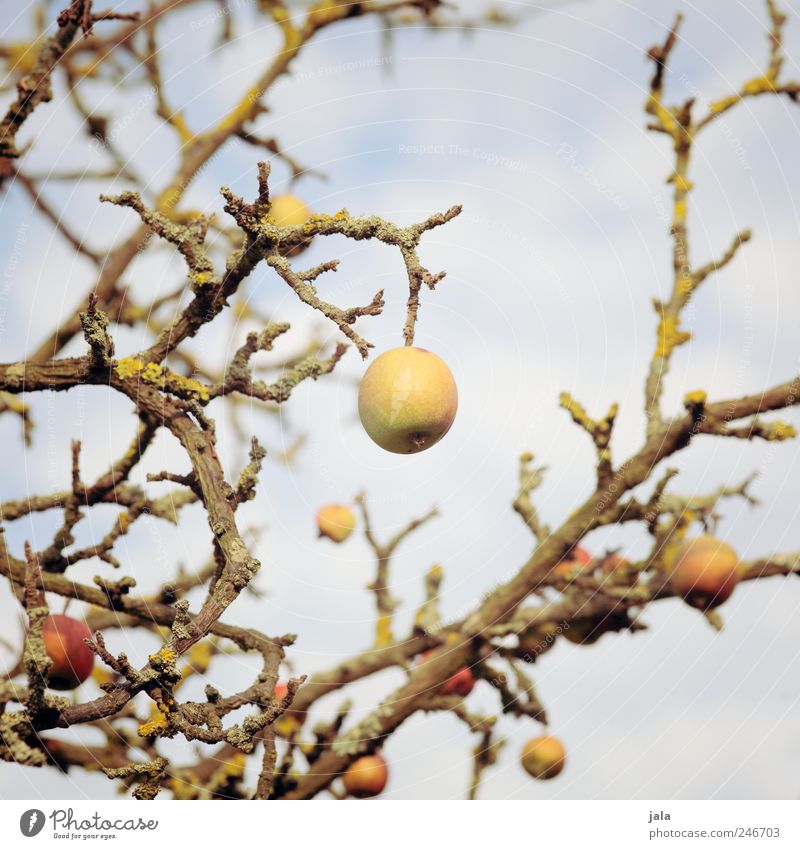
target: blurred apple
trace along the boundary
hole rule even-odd
[[[346,506],[334,504],[321,507],[317,512],[316,517],[317,525],[320,537],[326,537],[337,543],[343,542],[350,536],[356,525],[357,520],[353,511]]]
[[[84,640],[93,636],[88,626],[83,622],[64,615],[52,614],[46,619],[43,626],[43,639],[47,653],[52,662],[47,683],[52,688],[60,690],[68,690],[76,688],[91,675],[95,656]]]
[[[521,756],[521,762],[524,769],[533,777],[539,780],[547,780],[556,777],[564,769],[566,754],[563,745],[556,737],[545,735],[531,739],[524,745]]]
[[[358,798],[369,798],[379,795],[384,789],[388,780],[388,767],[385,760],[380,754],[376,754],[362,757],[353,762],[345,772],[343,776],[344,787],[348,794]]]
[[[554,569],[552,572],[562,578],[573,578],[582,573],[592,571],[593,561],[593,556],[586,548],[579,546],[575,546]]]
[[[463,698],[471,693],[475,685],[475,679],[470,669],[463,667],[445,681],[440,687],[438,691],[440,695],[457,695]],[[432,649],[422,654],[422,663],[434,653]]]
[[[670,580],[670,585],[674,593],[684,599],[689,605],[702,610],[709,610],[722,604],[731,596],[739,579],[739,559],[733,548],[725,543],[708,535],[704,535],[685,541],[677,551]]]

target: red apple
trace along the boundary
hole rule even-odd
[[[440,695],[456,695],[465,697],[471,693],[475,685],[475,679],[470,669],[463,667],[450,677],[440,686],[439,691]],[[421,658],[423,662],[433,653],[433,649],[424,653]]]
[[[591,571],[590,567],[593,563],[593,556],[588,550],[580,546],[575,546],[567,553],[562,561],[556,565],[553,571],[555,574],[563,578],[575,577],[578,573]]]
[[[348,794],[360,798],[369,798],[379,795],[384,789],[388,780],[388,767],[386,761],[380,754],[376,754],[362,757],[353,762],[344,773],[343,777],[344,787]]]
[[[90,676],[94,665],[94,654],[83,640],[93,636],[88,626],[83,622],[64,615],[54,614],[46,619],[43,626],[43,637],[46,651],[52,661],[47,684],[52,688],[62,690],[74,689]]]
[[[464,667],[457,672],[446,681],[439,690],[442,695],[456,695],[464,697],[470,694],[475,685],[475,679],[472,673],[468,668]]]
[[[568,558],[582,566],[590,565],[593,561],[593,556],[586,548],[579,546],[575,546],[568,555]]]

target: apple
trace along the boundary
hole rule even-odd
[[[48,684],[52,689],[67,690],[76,688],[92,674],[95,655],[83,640],[94,637],[88,626],[83,622],[64,615],[52,614],[45,619],[42,634],[46,651],[52,662],[48,678]]]
[[[269,213],[275,224],[281,227],[294,227],[304,225],[312,214],[303,201],[291,194],[277,195],[271,199]]]
[[[464,667],[444,682],[439,691],[443,695],[457,695],[465,698],[473,689],[475,685],[475,679],[472,673],[468,668]]]
[[[321,507],[317,512],[316,519],[320,537],[327,537],[337,544],[346,540],[355,528],[357,520],[353,511],[347,507],[342,505],[332,504]]]
[[[558,738],[547,735],[543,735],[530,740],[524,745],[521,755],[521,763],[524,769],[533,777],[540,780],[547,780],[556,777],[564,769],[566,754],[563,745]]]
[[[360,384],[358,400],[359,415],[366,432],[377,445],[392,453],[409,454],[429,449],[443,438],[453,424],[458,404],[457,387],[451,371],[440,357],[422,348],[407,346],[385,351],[369,366]]]
[[[592,571],[593,557],[591,553],[585,548],[580,546],[576,546],[571,549],[560,563],[554,567],[553,573],[563,578],[573,578],[582,573]]]
[[[470,669],[466,667],[463,667],[442,683],[438,690],[439,694],[447,696],[454,695],[465,697],[471,693],[475,685],[475,679]],[[424,662],[429,656],[433,654],[433,649],[422,654],[422,662]]]
[[[585,548],[581,546],[575,546],[570,552],[568,556],[570,560],[582,566],[587,566],[593,563],[593,555]]]
[[[388,780],[388,767],[386,761],[380,754],[376,754],[361,757],[352,763],[345,772],[343,776],[344,787],[348,794],[360,798],[369,798],[379,795],[384,789]]]
[[[682,597],[690,606],[703,610],[708,610],[719,606],[731,596],[739,579],[739,559],[733,548],[727,544],[711,536],[703,535],[684,542],[677,551],[670,580],[670,586],[675,595]]]

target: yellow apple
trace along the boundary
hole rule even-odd
[[[322,507],[317,511],[316,518],[320,537],[327,537],[337,544],[346,540],[355,528],[357,520],[353,511],[344,505],[331,504]]]
[[[305,224],[312,214],[303,201],[291,194],[277,195],[271,199],[269,214],[279,227],[293,227]]]
[[[533,777],[540,780],[552,779],[562,772],[565,764],[566,754],[562,743],[555,736],[543,735],[530,740],[524,745],[521,756],[521,762],[524,769]]]
[[[361,382],[358,401],[360,419],[367,433],[374,442],[389,452],[404,454],[416,453],[428,449],[441,440],[453,424],[458,404],[457,387],[451,371],[440,357],[422,348],[407,346],[390,350],[382,354],[370,365]]]

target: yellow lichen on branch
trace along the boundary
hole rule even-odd
[[[152,664],[156,663],[167,664],[174,662],[176,655],[175,651],[165,646],[163,647],[157,652],[155,654],[149,655],[149,659]]]
[[[783,441],[795,438],[798,433],[796,428],[792,425],[781,420],[771,422],[766,431],[766,437],[768,441]]]
[[[709,111],[713,115],[719,114],[725,111],[735,104],[741,99],[741,95],[737,94],[729,95],[711,103],[709,107]]]
[[[375,644],[376,648],[382,648],[391,644],[394,640],[392,629],[392,617],[388,614],[380,614],[376,622],[376,635]]]
[[[746,82],[743,88],[744,92],[748,94],[752,94],[771,93],[775,91],[774,79],[768,75],[765,75],[752,79]]]
[[[170,712],[170,708],[167,704],[161,703],[157,704],[153,703],[152,707],[150,720],[140,725],[137,731],[138,736],[143,737],[157,736],[169,726],[168,716]]]
[[[115,367],[116,372],[120,379],[125,379],[140,373],[144,368],[144,363],[137,359],[130,357],[120,359],[116,362]]]
[[[704,404],[707,399],[707,391],[700,389],[687,392],[683,400],[685,406],[695,406]]]
[[[692,338],[692,334],[687,331],[681,331],[679,328],[679,320],[678,316],[672,315],[665,315],[660,319],[657,331],[657,344],[655,354],[657,358],[667,358],[675,348],[687,342]]]
[[[567,392],[562,392],[559,396],[559,402],[561,407],[570,413],[574,421],[586,430],[591,431],[595,422],[589,415],[583,406]]]
[[[321,213],[317,213],[313,214],[303,227],[305,233],[312,233],[315,229],[328,225],[340,223],[350,218],[350,214],[347,209],[343,208],[332,215]]]
[[[663,104],[659,95],[654,93],[649,96],[646,107],[646,111],[656,117],[661,128],[670,135],[674,134],[677,127],[677,123],[671,112]]]
[[[182,376],[154,362],[145,363],[135,357],[127,357],[116,361],[114,368],[119,378],[123,380],[138,376],[142,380],[163,390],[179,396],[205,402],[209,401],[210,395],[209,388],[195,379]]]

